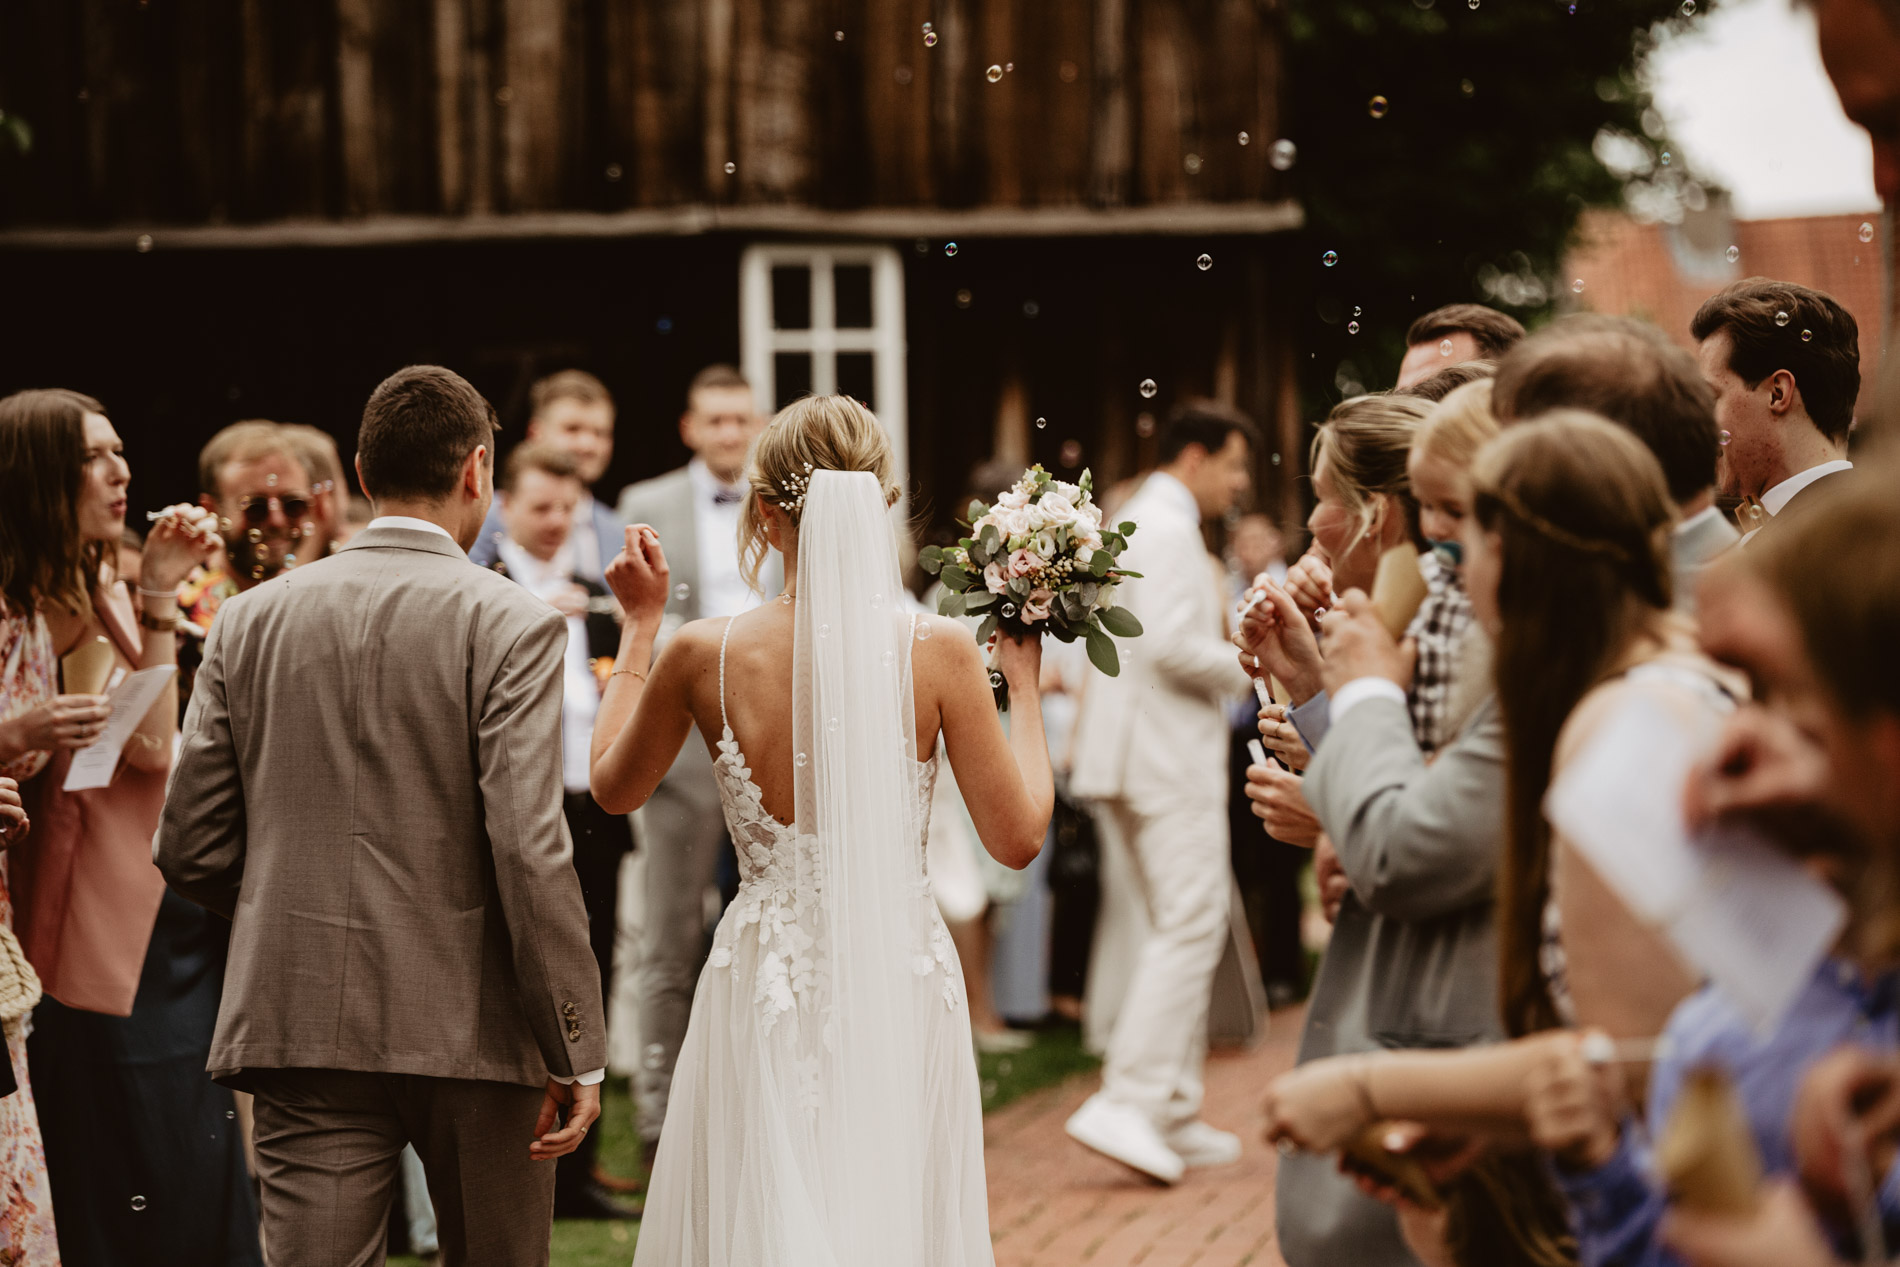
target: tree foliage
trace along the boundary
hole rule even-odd
[[[1305,307],[1298,330],[1310,400],[1390,383],[1410,320],[1434,306],[1463,299],[1487,303],[1529,320],[1547,312],[1569,283],[1557,276],[1562,256],[1584,209],[1622,201],[1698,200],[1702,193],[1667,154],[1668,142],[1638,76],[1639,61],[1665,26],[1693,21],[1696,4],[1672,0],[1290,0],[1289,136],[1299,147],[1292,183],[1308,214],[1307,248],[1296,263]]]

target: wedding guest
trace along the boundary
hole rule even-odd
[[[233,599],[214,628],[151,854],[171,887],[232,922],[231,976],[207,1062],[215,1077],[253,1090],[264,1227],[277,1266],[380,1260],[402,1146],[413,1142],[424,1163],[448,1262],[545,1263],[557,1158],[571,1151],[597,1118],[606,1047],[599,983],[561,809],[561,664],[567,629],[548,605],[466,560],[489,506],[495,412],[465,379],[437,366],[409,366],[386,379],[369,398],[357,442],[357,471],[380,515],[341,555]]]
[[[1414,320],[1406,335],[1407,349],[1399,370],[1396,387],[1404,390],[1457,363],[1482,360],[1497,362],[1526,334],[1523,325],[1515,319],[1497,310],[1473,303],[1455,303],[1435,309]]]
[[[1091,680],[1078,726],[1071,789],[1093,804],[1104,856],[1104,908],[1118,877],[1145,903],[1149,925],[1110,1036],[1102,1086],[1067,1122],[1067,1133],[1089,1147],[1164,1183],[1177,1182],[1189,1165],[1223,1165],[1240,1157],[1240,1139],[1199,1119],[1208,1014],[1215,973],[1232,933],[1233,887],[1226,814],[1226,706],[1249,687],[1226,640],[1224,587],[1201,534],[1202,522],[1225,514],[1250,485],[1249,462],[1257,432],[1245,416],[1207,401],[1182,407],[1160,437],[1159,466],[1118,514],[1139,526],[1122,561],[1145,576],[1124,586],[1121,600],[1144,624],[1143,644],[1117,677]],[[1107,920],[1097,930],[1098,961]]]
[[[1449,689],[1464,636],[1422,638],[1416,672],[1367,606],[1373,563],[1384,549],[1407,540],[1443,540],[1455,534],[1472,498],[1468,468],[1476,439],[1497,429],[1485,406],[1490,384],[1479,379],[1434,407],[1398,396],[1350,401],[1334,412],[1316,445],[1315,481],[1322,500],[1312,526],[1338,564],[1331,580],[1348,594],[1327,618],[1324,660],[1289,592],[1272,586],[1243,623],[1240,638],[1254,657],[1307,705],[1307,727],[1318,735],[1317,750],[1303,780],[1259,766],[1249,771],[1250,795],[1267,799],[1289,782],[1326,836],[1346,887],[1315,985],[1300,1049],[1300,1064],[1387,1046],[1462,1045],[1500,1035],[1494,1000],[1497,975],[1491,901],[1502,825],[1496,809],[1504,784],[1502,723],[1487,690],[1454,729],[1449,723],[1449,695],[1430,712],[1417,711],[1405,688],[1406,679],[1430,675]],[[1280,1166],[1276,1198],[1281,1252],[1294,1267],[1336,1262],[1410,1264],[1411,1255],[1394,1214],[1313,1157],[1286,1157]],[[1451,568],[1435,560],[1439,581],[1469,621],[1469,606]],[[1312,715],[1317,706],[1328,711],[1323,730]]]
[[[211,628],[221,604],[309,558],[324,543],[313,518],[315,484],[298,442],[282,425],[261,419],[232,424],[216,433],[200,452],[198,466],[201,507],[217,515],[224,544],[219,554],[189,576],[179,588],[177,601],[181,615],[179,656],[182,697],[187,700]]]
[[[223,938],[202,912],[167,894],[150,854],[171,760],[177,706],[168,687],[139,724],[108,787],[63,791],[74,751],[96,739],[105,714],[99,697],[62,694],[55,678],[61,656],[104,638],[118,672],[174,664],[178,584],[219,545],[190,507],[175,507],[153,526],[145,546],[136,601],[111,566],[125,521],[130,476],[118,437],[99,402],[72,391],[24,391],[0,401],[0,576],[5,578],[6,642],[21,649],[0,724],[0,761],[38,765],[23,787],[33,831],[7,858],[19,940],[45,987],[26,1044],[59,1231],[59,1257],[67,1264],[261,1264],[253,1206],[231,1092],[211,1084],[202,1071],[222,986]]]
[[[589,938],[606,995],[611,998],[620,869],[633,844],[629,819],[602,810],[589,793],[589,746],[602,692],[595,662],[613,656],[621,634],[612,616],[589,613],[589,598],[605,597],[605,588],[588,581],[576,570],[572,536],[576,508],[587,496],[578,463],[565,452],[541,441],[518,445],[506,461],[497,487],[503,530],[492,569],[514,580],[562,613],[567,623],[561,735],[565,817],[573,843],[573,858],[589,920]],[[597,1137],[591,1134],[557,1164],[555,1215],[559,1218],[634,1218],[639,1212],[604,1189],[594,1176]]]
[[[1834,298],[1805,286],[1758,277],[1735,283],[1704,302],[1691,322],[1701,372],[1714,393],[1716,422],[1727,437],[1719,473],[1722,494],[1758,504],[1769,519],[1755,530],[1764,531],[1783,515],[1799,515],[1824,502],[1851,482],[1847,448],[1860,384],[1858,323]]]
[[[312,491],[310,522],[316,530],[304,543],[303,562],[325,557],[341,547],[339,540],[350,494],[348,480],[337,445],[328,432],[309,424],[280,424],[304,466]]]
[[[1589,411],[1628,428],[1657,458],[1679,515],[1670,538],[1670,562],[1677,609],[1693,615],[1696,580],[1709,563],[1736,543],[1740,535],[1714,501],[1718,454],[1723,451],[1715,415],[1715,397],[1690,354],[1674,345],[1653,325],[1627,318],[1587,314],[1560,319],[1525,340],[1500,366],[1493,400],[1499,419],[1507,423],[1567,407]]]
[[[575,368],[556,372],[535,382],[530,390],[531,414],[523,440],[549,445],[571,456],[587,493],[575,508],[570,544],[576,574],[604,588],[604,569],[621,547],[622,525],[614,510],[591,493],[611,462],[614,444],[615,404],[605,385],[592,374]],[[497,499],[470,554],[471,561],[485,567],[493,565],[504,528]]]
[[[1427,377],[1404,387],[1394,387],[1393,395],[1411,396],[1433,403],[1440,402],[1457,389],[1472,382],[1495,377],[1498,363],[1490,360],[1463,361],[1438,370]]]
[[[706,893],[715,886],[721,858],[731,856],[710,758],[703,745],[688,743],[636,820],[645,871],[645,924],[634,988],[643,1051],[634,1082],[639,1129],[649,1158],[655,1151],[665,1117],[674,1064],[687,1027],[693,991],[707,948]],[[764,426],[749,382],[731,366],[715,365],[701,370],[690,383],[678,433],[693,456],[686,466],[627,488],[618,500],[619,521],[650,524],[666,544],[674,584],[661,633],[662,641],[684,622],[742,614],[763,601],[742,576],[737,542],[747,456]],[[773,572],[761,578],[766,591],[776,593],[781,579]]]

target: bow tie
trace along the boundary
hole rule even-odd
[[[713,496],[713,505],[720,506],[738,504],[743,498],[743,494],[738,491],[721,488],[714,491]]]

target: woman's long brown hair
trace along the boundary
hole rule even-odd
[[[1497,600],[1502,627],[1494,656],[1499,705],[1506,732],[1506,829],[1496,908],[1502,1020],[1514,1036],[1552,1027],[1559,1023],[1541,960],[1543,914],[1549,893],[1549,828],[1542,811],[1559,732],[1582,696],[1614,672],[1648,622],[1672,603],[1666,537],[1675,517],[1660,467],[1651,453],[1627,431],[1591,414],[1567,410],[1510,427],[1480,452],[1473,468],[1474,512],[1482,529],[1498,536],[1501,559]]]
[[[84,415],[105,412],[99,401],[80,393],[61,389],[23,390],[0,400],[0,594],[15,612],[32,612],[42,602],[58,603],[76,612],[87,612],[111,543],[82,541],[78,519],[78,505],[86,474],[88,457],[84,434]]]

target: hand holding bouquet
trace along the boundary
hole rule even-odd
[[[945,591],[939,609],[944,616],[982,616],[977,640],[987,643],[1000,631],[1020,638],[1048,633],[1066,643],[1084,639],[1091,662],[1106,675],[1117,676],[1121,662],[1111,635],[1130,639],[1142,633],[1141,623],[1115,600],[1119,581],[1140,575],[1115,565],[1136,525],[1127,521],[1112,531],[1105,530],[1091,495],[1092,477],[1086,470],[1076,484],[1058,481],[1040,466],[1033,466],[991,506],[973,500],[966,515],[971,534],[950,548],[927,547],[919,557],[925,571],[939,576]],[[1001,708],[1007,704],[996,674],[991,674]]]

